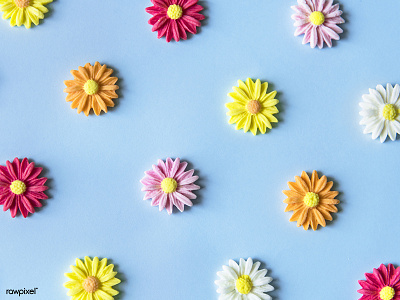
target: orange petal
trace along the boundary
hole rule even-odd
[[[290,198],[286,198],[283,202],[289,204],[299,203],[303,203],[303,198],[299,197],[288,197]]]
[[[299,198],[303,199],[305,195],[304,194],[304,193],[297,192],[293,190],[283,190],[283,193],[288,197],[293,198],[291,197],[295,198]],[[290,188],[289,181],[288,183],[288,184]]]
[[[304,181],[304,180],[299,177],[300,176],[295,176],[296,183],[297,183],[300,188],[301,186],[302,191],[306,193],[309,192],[307,185]]]
[[[335,214],[338,210],[336,206],[328,204],[319,204],[318,207],[320,207],[330,212],[335,212]]]
[[[315,169],[312,173],[311,180],[311,191],[315,191],[315,187],[318,181],[319,180],[317,171]]]
[[[301,175],[301,177],[306,184],[309,192],[310,190],[311,192],[311,183],[310,179],[308,175],[304,170]]]
[[[89,74],[86,68],[79,66],[79,73],[81,74],[85,81],[86,81],[90,79]]]
[[[315,193],[318,193],[326,187],[327,182],[327,178],[325,175],[321,177],[317,183],[314,190]]]
[[[313,213],[316,219],[321,226],[325,227],[326,225],[325,219],[322,214],[317,210],[319,209],[313,209]]]
[[[320,199],[320,203],[323,204],[328,204],[335,205],[340,203],[340,201],[335,199],[327,199],[323,198],[325,199]]]

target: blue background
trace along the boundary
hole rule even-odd
[[[400,46],[398,36],[400,2],[393,0],[340,0],[341,9],[345,12],[342,39],[331,48],[314,49],[302,44],[302,37],[295,37],[290,7],[297,1],[256,0],[238,1],[225,0],[204,1],[206,19],[198,34],[178,43],[158,39],[147,22],[150,17],[144,10],[151,1],[58,0],[48,6],[51,10],[40,25],[30,30],[9,27],[9,21],[0,21],[0,133],[1,137],[0,162],[25,156],[46,169],[42,174],[48,177],[50,199],[34,214],[25,219],[20,215],[12,220],[9,211],[0,213],[0,294],[3,299],[7,288],[38,288],[38,294],[28,299],[67,299],[64,274],[77,257],[91,256],[108,257],[115,264],[123,283],[116,287],[122,292],[118,299],[216,299],[216,273],[228,260],[251,257],[262,262],[274,279],[272,297],[279,300],[338,299],[359,299],[357,281],[381,263],[400,263],[398,171],[399,141],[381,143],[362,133],[363,127],[358,124],[361,96],[379,84],[400,83],[398,51]],[[341,203],[333,222],[315,232],[305,230],[288,221],[292,213],[285,213],[283,189],[303,170],[310,172],[315,169],[334,181]],[[139,181],[157,158],[178,157],[187,161],[200,177],[198,199],[192,208],[169,215],[144,201]],[[249,77],[269,81],[278,92],[279,123],[266,135],[245,134],[227,123],[225,103],[231,101],[227,96],[239,79]],[[77,114],[65,100],[63,80],[72,79],[69,70],[96,60],[115,69],[120,89],[116,107],[101,116]]]

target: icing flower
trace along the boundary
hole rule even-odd
[[[47,4],[53,2],[53,0],[0,0],[0,11],[3,11],[4,13],[2,17],[5,19],[11,18],[10,23],[11,26],[19,26],[23,25],[27,28],[31,28],[31,24],[39,25],[39,20],[44,18],[44,14],[48,12],[48,9],[44,6]]]
[[[334,0],[297,0],[298,5],[290,7],[297,12],[291,16],[295,22],[294,24],[297,28],[294,34],[296,36],[304,34],[303,44],[309,43],[313,49],[316,45],[321,49],[324,43],[325,42],[328,47],[332,47],[332,40],[340,40],[339,34],[344,31],[336,24],[341,24],[345,22],[341,16],[342,12],[339,8],[339,4],[332,5]]]
[[[243,128],[246,133],[249,129],[255,136],[257,133],[257,128],[262,134],[266,134],[266,128],[272,129],[271,123],[279,121],[272,115],[279,112],[275,105],[280,102],[275,97],[277,92],[273,91],[267,94],[268,82],[261,83],[260,79],[257,79],[255,83],[249,78],[244,82],[240,80],[238,81],[239,87],[233,87],[234,92],[227,94],[235,101],[225,104],[229,111],[226,115],[230,116],[229,123],[230,124],[236,123],[236,130]]]
[[[176,158],[174,162],[171,158],[167,158],[165,164],[163,160],[158,160],[158,165],[153,165],[151,170],[145,172],[146,176],[140,181],[144,186],[141,190],[146,192],[144,200],[152,199],[151,206],[159,206],[159,210],[162,211],[165,207],[169,215],[172,214],[174,204],[182,213],[184,210],[184,205],[191,206],[193,205],[190,199],[196,199],[196,195],[192,191],[201,188],[197,185],[193,184],[198,178],[198,176],[193,176],[194,170],[185,171],[187,164],[186,162],[180,162],[180,158]]]
[[[358,292],[363,295],[359,300],[400,300],[400,267],[395,269],[392,264],[388,264],[387,268],[383,263],[378,269],[373,269],[373,273],[365,273],[366,280],[360,280],[358,281],[362,288]]]
[[[360,114],[363,118],[360,122],[361,125],[365,125],[364,134],[372,133],[372,139],[376,139],[379,135],[381,144],[385,141],[388,135],[393,142],[396,138],[396,134],[400,134],[400,98],[399,94],[400,90],[400,86],[396,83],[395,87],[388,83],[386,89],[382,85],[378,85],[376,89],[369,89],[369,94],[363,95],[362,97],[364,101],[359,103],[362,108]]]
[[[264,269],[259,270],[260,262],[253,263],[253,260],[250,258],[246,261],[241,257],[239,265],[234,260],[229,260],[229,266],[223,266],[223,271],[217,272],[217,275],[222,279],[214,281],[216,285],[218,285],[217,293],[220,293],[219,300],[235,300],[239,299],[244,300],[256,300],[273,299],[268,295],[264,293],[272,291],[275,289],[269,284],[273,279],[270,277],[265,277],[268,271]]]
[[[295,182],[288,182],[290,190],[284,190],[283,192],[288,198],[284,200],[284,203],[288,204],[284,212],[295,211],[289,221],[297,221],[297,227],[302,226],[306,231],[310,225],[313,230],[317,230],[318,224],[324,227],[326,226],[326,220],[332,221],[331,212],[338,212],[336,205],[341,202],[335,199],[339,192],[331,191],[333,185],[333,181],[327,182],[327,178],[325,175],[318,179],[318,173],[314,170],[310,179],[307,173],[303,171],[300,177],[295,175]]]
[[[71,265],[70,267],[73,272],[69,273],[65,273],[65,276],[72,280],[65,283],[64,286],[69,289],[68,296],[72,296],[72,300],[112,300],[115,295],[120,294],[112,287],[122,282],[114,276],[118,273],[113,271],[114,265],[112,264],[107,265],[107,258],[103,258],[100,262],[98,257],[94,257],[93,262],[89,257],[85,256],[84,263],[80,259],[76,259],[76,266]]]
[[[67,80],[63,83],[68,87],[63,91],[67,93],[66,102],[72,102],[71,107],[73,109],[77,108],[78,115],[82,110],[87,117],[91,108],[97,116],[102,111],[107,112],[107,107],[114,107],[114,102],[111,100],[118,97],[115,91],[120,88],[115,84],[119,78],[115,77],[110,77],[113,72],[114,71],[105,65],[100,65],[100,63],[96,62],[93,67],[89,62],[83,67],[79,66],[78,70],[71,70],[71,74],[74,76],[74,80]]]
[[[49,188],[43,184],[47,181],[47,177],[38,178],[42,170],[40,167],[36,167],[32,161],[30,164],[26,157],[21,161],[16,157],[13,162],[7,161],[5,166],[0,166],[0,205],[3,205],[3,211],[10,209],[12,219],[16,216],[18,209],[25,219],[29,212],[34,214],[35,210],[34,207],[41,207],[42,205],[40,201],[49,197],[43,192]]]
[[[200,21],[204,19],[204,15],[198,13],[204,8],[200,5],[198,5],[198,0],[151,0],[153,6],[146,8],[146,12],[154,16],[147,22],[154,27],[152,27],[152,31],[158,31],[158,38],[165,36],[168,43],[173,39],[178,42],[180,39],[187,40],[187,31],[195,35],[197,31],[196,27],[200,27],[201,25]]]

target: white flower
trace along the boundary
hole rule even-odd
[[[378,85],[376,89],[369,89],[370,94],[363,95],[362,97],[364,101],[359,103],[362,108],[360,115],[364,117],[360,122],[361,125],[365,125],[364,134],[372,133],[372,139],[376,139],[379,135],[381,143],[385,141],[388,135],[393,142],[396,138],[396,133],[400,135],[400,99],[399,97],[400,87],[397,83],[394,88],[391,84],[387,84],[386,90],[382,85]]]
[[[258,270],[260,266],[260,261],[253,264],[253,260],[249,257],[247,261],[241,258],[239,265],[234,260],[229,260],[229,266],[223,266],[223,271],[218,272],[217,274],[221,279],[214,282],[220,287],[216,290],[220,295],[218,300],[268,300],[273,299],[268,295],[264,293],[275,290],[269,283],[272,281],[272,277],[266,277],[267,271],[266,269]]]

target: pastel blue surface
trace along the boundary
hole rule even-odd
[[[108,257],[115,264],[123,283],[117,287],[122,293],[117,299],[201,300],[218,298],[215,285],[216,273],[228,260],[251,257],[262,262],[274,279],[273,300],[316,300],[359,299],[357,281],[381,263],[400,264],[399,251],[400,237],[398,180],[400,141],[381,143],[362,133],[363,128],[358,124],[361,96],[379,84],[400,83],[398,54],[400,45],[398,37],[400,1],[340,0],[346,22],[342,27],[345,31],[333,48],[315,49],[301,44],[302,38],[293,36],[294,29],[290,8],[296,1],[255,0],[239,1],[202,1],[207,18],[198,34],[178,43],[158,39],[147,23],[150,16],[144,10],[151,1],[128,1],[67,0],[49,4],[51,11],[41,25],[30,30],[9,27],[9,21],[0,21],[0,132],[1,136],[0,163],[25,156],[44,167],[50,189],[44,207],[26,219],[21,216],[12,219],[9,211],[0,213],[0,299],[16,299],[13,295],[5,296],[5,288],[38,288],[38,293],[25,299],[67,299],[64,274],[77,257],[91,256]],[[305,231],[288,221],[292,213],[285,213],[283,189],[303,170],[310,172],[315,169],[333,179],[341,201],[338,213],[325,229]],[[200,177],[201,189],[193,207],[169,216],[144,200],[139,181],[157,158],[178,157],[187,161]],[[230,101],[227,96],[239,79],[248,77],[269,81],[271,87],[279,92],[279,123],[266,135],[245,134],[227,123],[225,103]],[[65,101],[64,80],[71,79],[70,70],[95,60],[110,65],[120,79],[120,97],[115,108],[99,117],[79,115]]]

